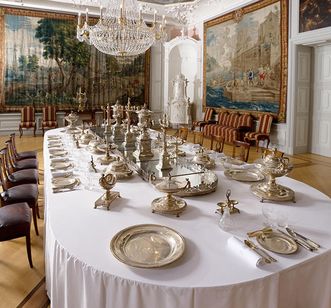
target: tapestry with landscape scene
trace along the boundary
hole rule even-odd
[[[75,109],[76,97],[79,92],[86,93],[86,110],[92,110],[99,109],[108,103],[114,104],[117,99],[125,105],[129,96],[133,105],[148,104],[149,74],[149,52],[135,58],[129,58],[119,59],[102,53],[92,46],[78,41],[76,37],[76,28],[77,22],[75,16],[69,15],[10,8],[0,8],[0,76],[1,80],[0,95],[0,108],[5,111],[18,110],[24,105],[32,105],[39,109],[45,104],[54,104],[60,109]]]
[[[255,113],[267,112],[273,114],[280,121],[285,121],[287,80],[287,16],[288,4],[286,0],[263,0],[205,23],[204,28],[204,107],[232,109]]]

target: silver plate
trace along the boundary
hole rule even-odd
[[[71,188],[72,188],[78,185],[79,184],[79,180],[75,178],[71,177],[60,177],[56,178],[53,178],[52,181],[52,185],[53,189]]]
[[[183,255],[185,248],[185,242],[183,237],[174,230],[161,225],[149,224],[142,224],[129,227],[117,233],[112,239],[110,244],[110,248],[114,256],[120,261],[130,266],[144,268],[158,268],[172,263],[178,259]]]
[[[298,249],[298,247],[295,241],[289,237],[280,233],[274,232],[270,233],[266,234],[268,235],[263,234],[263,233],[256,238],[259,244],[264,248],[273,252],[279,253],[282,254],[290,254],[295,253]]]
[[[259,172],[258,170],[254,169],[228,169],[224,171],[224,175],[229,178],[235,180],[245,182],[256,182],[260,181],[264,179],[264,175]]]
[[[67,161],[68,162],[52,162],[50,165],[51,169],[54,170],[65,170],[74,166],[73,165],[71,162]]]
[[[66,150],[60,149],[50,149],[49,152],[52,156],[65,156],[68,152]]]

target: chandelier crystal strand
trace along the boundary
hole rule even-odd
[[[147,50],[157,41],[164,42],[166,38],[165,29],[165,19],[163,16],[162,23],[158,26],[156,23],[156,14],[154,14],[154,22],[150,28],[143,19],[137,0],[111,0],[106,2],[105,8],[100,3],[100,18],[96,25],[92,26],[88,26],[88,10],[86,10],[85,23],[81,25],[82,15],[78,13],[77,37],[79,41],[92,44],[100,51],[109,55],[125,57],[136,56],[143,53]]]

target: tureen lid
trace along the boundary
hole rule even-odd
[[[262,164],[268,167],[277,167],[281,162],[282,164],[283,158],[279,157],[277,157],[277,148],[273,148],[271,151],[271,153],[265,156],[261,161]]]

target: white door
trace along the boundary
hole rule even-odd
[[[310,116],[309,109],[310,111],[311,91],[311,68],[312,48],[305,46],[297,46],[297,70],[296,77],[297,77],[296,84],[297,85],[296,92],[296,108],[295,113],[296,117],[295,126],[295,140],[294,153],[304,153],[308,152],[309,142],[309,124]]]
[[[314,93],[312,108],[311,129],[311,152],[320,155],[331,157],[331,45],[315,47],[314,64],[315,64],[314,75],[314,85],[313,89]]]

